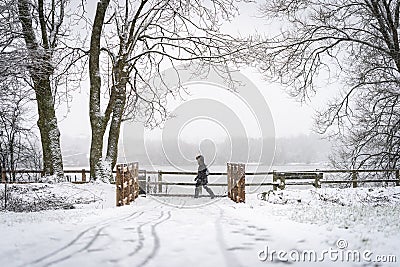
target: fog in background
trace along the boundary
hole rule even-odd
[[[138,161],[141,166],[164,165],[170,165],[170,159],[179,165],[184,166],[192,165],[196,169],[195,157],[200,151],[205,155],[207,164],[216,165],[225,165],[227,161],[233,161],[266,164],[266,158],[259,158],[259,149],[262,144],[272,140],[237,138],[232,141],[242,144],[242,150],[235,151],[237,156],[231,158],[230,142],[227,140],[219,141],[215,144],[208,140],[198,143],[191,143],[188,141],[181,141],[180,146],[181,152],[188,159],[183,161],[180,154],[168,154],[168,158],[165,156],[161,142],[155,141],[147,142],[144,144],[142,139],[133,137],[127,138],[119,154],[119,161]],[[317,134],[300,134],[296,136],[275,138],[276,145],[275,154],[273,165],[299,164],[306,165],[323,165],[327,163],[331,147],[330,141],[321,139]],[[88,145],[90,140],[88,136],[79,136],[65,140],[68,145],[64,145],[65,161],[66,167],[81,167],[83,168],[88,166]]]

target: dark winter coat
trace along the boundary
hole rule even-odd
[[[207,185],[208,181],[208,173],[209,173],[207,168],[201,170],[199,170],[197,175],[195,179],[196,183],[196,187],[197,186]]]

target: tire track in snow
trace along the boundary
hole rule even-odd
[[[226,266],[231,267],[242,267],[242,266],[239,261],[235,255],[233,251],[229,251],[224,238],[223,235],[223,230],[221,222],[223,217],[224,217],[224,211],[221,207],[217,206],[220,210],[219,215],[216,221],[215,220],[216,236],[217,242],[221,250],[223,256],[225,260]]]
[[[122,261],[126,261],[129,258],[134,256],[139,257],[140,251],[147,246],[145,246],[145,243],[148,239],[143,230],[144,227],[150,224],[150,234],[153,240],[153,244],[150,253],[136,266],[143,266],[148,263],[152,259],[153,259],[158,252],[160,245],[160,240],[158,235],[156,231],[156,227],[171,218],[171,211],[161,211],[157,218],[149,218],[144,222],[136,227],[136,231],[138,235],[138,243],[133,251],[132,251],[124,257],[116,259],[109,260],[109,262],[114,263],[118,263]],[[157,207],[162,205],[160,203]]]
[[[60,258],[49,262],[42,266],[47,267],[48,267],[60,262],[64,261],[71,258],[76,255],[90,248],[98,238],[100,235],[103,229],[107,227],[108,226],[104,226],[99,229],[98,230],[88,243],[82,248],[72,253]]]
[[[134,218],[139,217],[144,212],[138,212],[136,211],[132,213],[122,218],[123,219],[117,218],[112,218],[102,222],[100,224],[92,226],[84,230],[78,234],[75,238],[65,245],[58,249],[29,263],[20,265],[20,267],[31,266],[37,264],[57,255],[71,247],[75,244],[81,239],[88,233],[92,230],[97,229],[95,228],[101,227],[95,234],[86,246],[81,249],[61,258],[61,260],[55,260],[42,266],[50,266],[57,262],[63,261],[70,258],[75,255],[89,248],[95,241],[99,236],[102,230],[107,227],[112,223],[119,220],[124,221]]]
[[[167,214],[166,218],[163,219],[152,225],[151,226],[151,233],[153,237],[154,243],[153,248],[150,254],[138,265],[136,266],[144,266],[152,259],[153,259],[158,252],[160,247],[160,240],[158,236],[156,231],[156,227],[162,223],[170,219],[171,217],[171,211],[168,211]]]
[[[75,244],[78,240],[82,238],[85,234],[91,230],[97,228],[94,226],[92,226],[79,233],[75,238],[64,246],[44,256],[33,261],[28,264],[24,264],[19,267],[23,267],[27,265],[33,265],[43,261],[44,260],[51,257],[68,248]]]
[[[142,228],[148,224],[149,224],[155,220],[157,220],[161,219],[164,214],[163,210],[157,218],[146,218],[146,221],[140,224],[134,228],[124,228],[127,230],[134,230],[137,232],[138,238],[138,243],[133,251],[128,254],[127,256],[120,258],[114,259],[110,259],[109,262],[113,263],[117,263],[126,259],[138,253],[144,246],[145,237],[143,234]],[[159,204],[151,208],[155,209],[163,205]],[[143,214],[144,212],[140,213]]]
[[[138,253],[144,246],[145,237],[143,234],[142,228],[148,224],[149,224],[153,221],[151,220],[149,220],[139,225],[136,229],[136,230],[138,234],[138,244],[134,250],[128,254],[128,257],[130,257]],[[161,215],[155,220],[158,220],[162,218],[164,214],[163,211],[159,214]],[[118,263],[118,260],[117,261]]]

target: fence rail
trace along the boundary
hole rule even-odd
[[[317,169],[316,170],[296,171],[286,171],[287,174],[296,174],[300,173],[305,174],[317,173],[328,174],[333,174],[337,173],[340,174],[347,173],[352,175],[351,179],[329,180],[321,179],[320,184],[352,184],[353,187],[357,187],[360,183],[394,183],[398,186],[400,186],[400,170],[394,169],[385,170],[379,169],[361,169],[337,170],[329,169],[325,170]],[[197,175],[197,172],[164,171],[160,170],[159,171],[149,170],[139,170],[139,175],[146,177],[149,175],[157,175],[157,182],[146,181],[148,185],[154,185],[160,187],[157,189],[162,189],[162,186],[168,185],[175,186],[194,186],[194,183],[176,182],[163,182],[163,175],[174,175],[178,176]],[[358,176],[361,173],[394,173],[395,179],[374,179],[360,180]],[[82,183],[89,182],[88,175],[90,171],[86,169],[78,169],[74,170],[64,170],[64,174],[80,174],[82,179],[78,180],[75,178],[75,182],[71,176],[69,182],[78,183]],[[14,174],[43,174],[43,170],[31,170],[25,169],[12,171],[3,169],[1,177],[2,177],[1,182],[5,183],[8,175]],[[266,172],[246,172],[244,176],[262,176],[273,175],[281,172],[275,171],[268,171]],[[280,184],[276,182],[263,182],[259,183],[246,183],[246,186],[276,186]],[[287,182],[286,185],[312,185],[312,182]],[[227,176],[227,172],[211,172],[209,176]],[[210,186],[227,186],[227,183],[211,183]],[[20,181],[22,180],[14,182],[17,183],[30,183],[30,181]],[[14,183],[8,179],[7,180],[8,183]],[[286,179],[291,180],[293,178],[287,177]],[[303,178],[298,178],[295,180],[300,180]],[[112,173],[116,173],[115,169]],[[162,190],[157,190],[161,193]]]
[[[29,178],[27,182],[27,180],[20,177],[18,178],[14,181],[11,179],[16,174],[27,174],[40,175],[42,178],[45,174],[43,170],[37,170],[21,169],[12,171],[10,170],[4,170],[4,168],[1,172],[1,182],[4,184],[7,178],[7,183],[11,183],[20,184],[36,182]],[[86,169],[67,169],[63,171],[66,176],[67,181],[70,182],[78,184],[89,182],[90,179],[88,179],[90,172],[90,170]],[[75,175],[75,177],[70,176],[69,174],[74,174],[78,174],[78,177]],[[118,172],[114,169],[111,173],[115,174]],[[40,179],[33,179],[37,181]]]
[[[345,170],[325,169],[314,169],[316,170],[289,171],[285,171],[283,172],[290,173],[313,173],[317,172],[326,173],[348,173],[357,172],[361,173],[366,172],[372,173],[373,172],[393,172],[400,171],[397,169],[385,169],[387,170],[379,169],[349,169]],[[197,175],[197,172],[172,171],[166,171],[158,170],[160,171],[151,170],[139,170],[140,173],[146,171],[147,174],[157,174],[160,172],[163,174],[170,175]],[[272,170],[274,171],[260,172],[246,172],[246,175],[271,175],[280,171],[276,170]],[[210,175],[227,175],[227,172],[210,172]]]

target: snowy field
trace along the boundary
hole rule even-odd
[[[237,204],[226,198],[211,200],[207,198],[166,198],[140,197],[129,206],[115,208],[115,186],[105,184],[87,184],[77,185],[63,183],[59,184],[42,184],[16,185],[11,189],[24,197],[14,197],[13,201],[36,212],[0,212],[0,266],[169,266],[272,266],[296,266],[400,266],[400,254],[398,248],[400,241],[400,188],[315,189],[275,191],[264,195],[246,194],[246,203]],[[43,205],[49,198],[53,201],[48,205]],[[58,210],[43,210],[54,207]],[[382,262],[397,260],[393,263]]]

